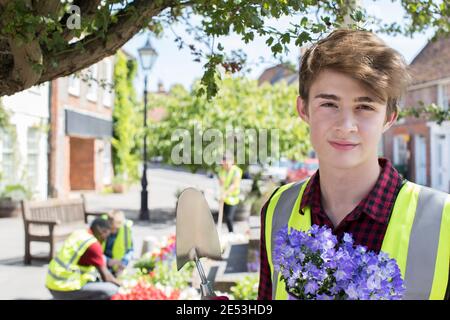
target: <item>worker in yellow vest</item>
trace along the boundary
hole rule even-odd
[[[108,219],[111,224],[111,232],[107,239],[103,243],[103,250],[109,270],[116,276],[120,275],[129,263],[132,258],[133,252],[132,225],[133,225],[132,221],[125,218],[123,211],[118,210],[114,210],[103,216],[104,219]]]
[[[221,204],[223,201],[223,212],[229,233],[234,233],[233,223],[235,214],[239,201],[240,189],[240,185],[242,177],[242,170],[238,166],[234,164],[233,157],[232,155],[225,155],[222,161],[222,165],[219,171],[219,184],[220,190]]]
[[[339,239],[346,233],[352,233],[356,245],[362,245],[376,252],[383,251],[398,262],[405,284],[404,299],[449,299],[450,231],[450,196],[447,192],[435,190],[409,181],[403,178],[387,159],[378,157],[378,146],[383,135],[396,121],[398,114],[398,103],[410,80],[403,57],[374,34],[367,31],[341,29],[332,32],[327,37],[312,45],[303,55],[299,74],[300,94],[297,100],[297,110],[301,118],[309,127],[311,143],[319,159],[319,170],[309,179],[285,185],[278,188],[263,207],[261,217],[261,265],[258,299],[287,299],[286,287],[273,265],[275,234],[284,226],[304,231],[308,230],[313,224],[329,226]]]
[[[113,276],[108,270],[103,255],[101,243],[107,238],[111,231],[111,226],[109,221],[101,218],[96,218],[92,223],[89,230],[82,229],[74,232],[65,240],[62,247],[51,261],[49,265],[46,280],[46,286],[54,298],[60,300],[90,300],[94,299],[103,300],[109,299],[117,292],[121,282]]]

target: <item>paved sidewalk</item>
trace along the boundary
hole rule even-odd
[[[140,186],[136,185],[123,194],[107,194],[85,193],[87,201],[87,209],[108,211],[112,209],[120,209],[124,211],[128,218],[134,220],[133,237],[135,248],[135,258],[140,257],[143,241],[148,237],[154,237],[158,239],[175,233],[175,217],[176,191],[191,186],[204,190],[207,201],[212,211],[217,211],[218,205],[214,199],[217,186],[216,180],[208,178],[203,175],[165,169],[152,168],[148,171],[149,185],[149,196],[150,222],[138,221],[140,201]],[[0,242],[2,246],[0,250],[0,299],[51,299],[51,296],[45,287],[45,278],[48,264],[34,260],[31,266],[23,265],[24,243],[24,229],[22,219],[18,218],[6,218],[0,219]],[[48,245],[41,243],[32,243],[31,251],[36,254],[48,252]],[[236,222],[236,231],[245,232],[246,222]],[[224,224],[223,230],[227,229]],[[76,192],[72,196],[77,196]]]

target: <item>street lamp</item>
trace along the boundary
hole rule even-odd
[[[147,78],[148,74],[152,67],[157,57],[157,53],[155,49],[151,46],[150,39],[149,35],[144,46],[138,49],[140,60],[141,66],[143,70],[145,75],[144,82],[144,130],[143,153],[143,169],[141,181],[142,190],[141,191],[141,202],[139,220],[150,220],[148,206],[147,177],[147,125]]]

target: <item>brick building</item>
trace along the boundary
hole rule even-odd
[[[79,190],[94,190],[98,191],[112,182],[113,172],[111,154],[112,116],[114,101],[113,91],[111,85],[113,81],[114,67],[114,57],[110,56],[77,74],[51,81],[51,116],[49,171],[49,192],[52,197],[66,197],[70,191]],[[106,83],[106,87],[101,86],[102,82]]]
[[[449,169],[450,159],[450,121],[446,121],[439,125],[435,122],[414,118],[409,118],[401,120],[384,135],[384,155],[392,160],[395,166],[409,179],[415,182],[448,192],[450,192],[450,173]],[[402,104],[406,108],[419,106],[421,100],[426,105],[433,103],[446,110],[450,109],[450,38],[442,38],[434,42],[429,42],[414,59],[410,65],[413,81]]]
[[[261,85],[264,83],[268,83],[272,85],[276,83],[281,81],[285,81],[289,85],[294,83],[298,83],[298,71],[293,70],[287,66],[282,64],[277,65],[269,68],[263,71],[263,72],[258,79],[258,84]]]

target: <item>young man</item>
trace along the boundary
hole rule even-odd
[[[101,243],[107,238],[111,231],[111,226],[109,221],[102,218],[96,218],[92,223],[89,230],[79,230],[72,233],[65,241],[57,256],[51,260],[48,271],[46,281],[46,286],[55,299],[62,300],[105,300],[109,299],[117,292],[120,282],[108,271],[103,254]],[[99,273],[103,282],[99,282],[97,278]]]
[[[262,209],[261,242],[261,263],[258,299],[287,299],[285,285],[273,269],[272,258],[274,236],[279,229],[287,224],[293,228],[306,231],[314,224],[328,226],[339,239],[345,232],[351,233],[357,245],[362,245],[377,252],[384,251],[398,262],[406,287],[405,299],[449,299],[448,287],[450,256],[450,195],[412,183],[402,178],[388,160],[377,156],[378,145],[383,133],[387,131],[397,119],[397,105],[409,82],[409,76],[403,58],[374,34],[366,31],[336,30],[327,37],[309,48],[303,57],[300,70],[300,95],[297,100],[297,109],[300,116],[310,127],[310,139],[319,159],[319,170],[308,180],[283,186],[277,189]]]

